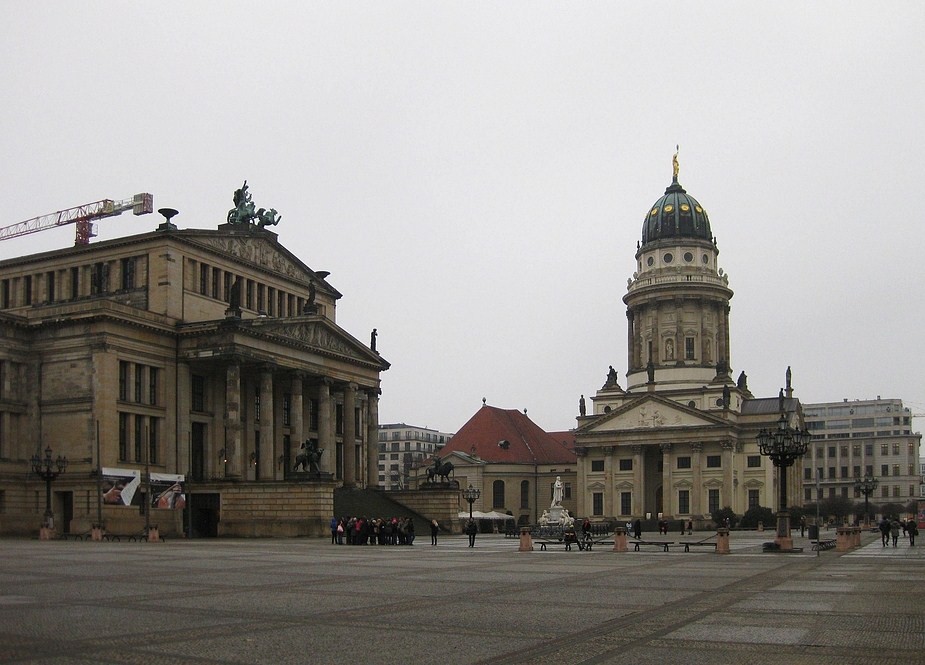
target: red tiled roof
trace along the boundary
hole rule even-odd
[[[454,451],[476,456],[488,462],[523,464],[575,463],[574,435],[571,435],[571,449],[564,443],[565,439],[560,433],[554,436],[544,431],[519,410],[509,410],[483,405],[440,451],[439,456],[444,457]]]

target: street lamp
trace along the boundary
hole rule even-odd
[[[855,477],[854,482],[855,489],[864,495],[864,505],[865,525],[869,526],[869,519],[870,515],[868,507],[869,496],[873,493],[879,483],[878,479],[874,478],[869,474],[865,474],[864,478]]]
[[[761,429],[757,437],[759,450],[762,455],[767,456],[778,469],[780,494],[776,541],[781,549],[792,549],[789,515],[787,511],[787,468],[793,465],[794,461],[806,453],[812,434],[809,430],[792,428],[788,424],[781,399],[781,411],[776,430]]]
[[[53,528],[53,514],[51,506],[51,484],[59,475],[65,471],[67,464],[67,458],[58,455],[56,459],[52,460],[52,450],[49,445],[45,450],[45,455],[43,459],[37,454],[33,455],[31,459],[32,471],[46,482],[46,508],[44,518],[44,526],[49,529]]]
[[[469,519],[471,520],[473,517],[472,507],[475,501],[479,500],[480,494],[480,490],[469,484],[468,488],[467,488],[462,491],[463,497],[469,504]]]

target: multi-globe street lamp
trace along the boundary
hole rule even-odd
[[[480,490],[470,485],[462,491],[463,498],[469,503],[469,519],[473,519],[473,504],[480,498]]]
[[[812,434],[809,430],[790,427],[781,401],[780,416],[777,422],[777,428],[773,430],[761,429],[757,437],[760,453],[770,458],[774,466],[778,468],[780,497],[777,519],[777,533],[775,539],[780,549],[792,549],[789,515],[787,508],[787,470],[795,461],[806,453]]]
[[[58,455],[56,459],[52,459],[52,450],[49,445],[45,450],[44,459],[37,454],[32,456],[31,463],[33,472],[46,482],[46,508],[44,518],[44,526],[50,529],[54,527],[53,512],[51,506],[51,484],[59,475],[65,471],[68,462],[66,456]]]
[[[866,473],[863,478],[857,476],[854,480],[854,485],[855,489],[864,495],[864,515],[865,525],[869,525],[870,514],[869,511],[869,498],[879,484],[879,480]]]

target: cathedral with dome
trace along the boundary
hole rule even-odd
[[[730,304],[733,294],[728,276],[718,264],[719,250],[706,209],[679,184],[677,155],[674,156],[672,181],[660,198],[646,210],[636,251],[636,267],[623,297],[627,320],[627,367],[623,386],[612,366],[603,384],[590,398],[590,410],[581,398],[575,442],[578,459],[578,515],[618,519],[677,519],[699,523],[709,521],[712,513],[727,507],[739,515],[759,505],[777,511],[777,474],[769,459],[760,455],[756,438],[762,428],[774,429],[782,412],[791,426],[803,427],[802,408],[793,396],[789,368],[781,394],[760,399],[750,392],[745,371],[733,376],[730,342]],[[787,470],[788,506],[801,503],[802,464],[800,460]]]

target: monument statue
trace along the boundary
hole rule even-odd
[[[294,466],[292,471],[297,471],[301,468],[302,471],[308,471],[316,473],[320,473],[320,459],[325,449],[319,448],[316,440],[308,439],[301,444],[299,453],[297,454]]]
[[[248,189],[247,181],[245,180],[241,188],[235,190],[233,197],[234,208],[227,213],[227,224],[244,225],[255,224],[261,228],[271,225],[276,225],[282,218],[275,209],[256,208]]]
[[[579,402],[579,408],[580,416],[585,416],[586,414],[586,404],[585,399],[583,393],[580,397]]]
[[[553,496],[551,506],[552,509],[558,506],[561,507],[562,500],[563,496],[563,484],[561,480],[561,476],[557,476],[553,486]]]

